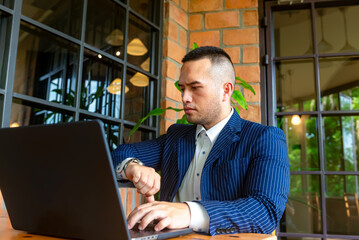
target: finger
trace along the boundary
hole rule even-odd
[[[154,227],[155,231],[160,231],[169,226],[171,222],[171,218],[170,217],[166,217],[164,218]]]
[[[149,224],[155,220],[160,219],[160,220],[166,217],[165,213],[160,208],[160,206],[157,206],[150,211],[141,219],[141,223],[139,225],[139,229],[141,230],[145,229],[148,225]]]
[[[146,185],[148,181],[148,176],[146,175],[141,175],[140,179],[136,182],[134,182],[135,187],[139,190],[146,186]]]
[[[153,209],[152,202],[151,204],[147,203],[148,204],[144,204],[137,207],[128,215],[127,219],[128,227],[129,229],[133,228],[133,226],[143,218],[147,213]]]
[[[150,203],[155,201],[154,196],[155,195],[150,195],[152,196],[147,196],[146,199],[148,203]]]
[[[153,181],[152,187],[146,194],[147,197],[155,194],[160,190],[159,186],[160,186],[159,182],[155,179]]]

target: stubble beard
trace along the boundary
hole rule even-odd
[[[201,114],[196,108],[196,112],[193,114],[186,114],[187,120],[190,123],[204,126],[213,125],[215,125],[212,123],[216,123],[216,119],[220,114],[220,108],[217,104],[216,106],[213,102],[213,106],[208,105],[207,108],[209,110]]]

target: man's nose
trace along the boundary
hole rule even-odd
[[[186,90],[183,90],[182,93],[182,102],[185,103],[189,103],[193,100],[192,99],[190,92]]]

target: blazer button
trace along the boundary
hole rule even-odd
[[[231,229],[229,228],[228,227],[225,231],[226,235],[227,234],[231,233]]]
[[[232,229],[231,227],[231,233],[234,233],[236,230],[237,229],[233,227]]]

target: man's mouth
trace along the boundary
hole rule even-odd
[[[187,114],[191,113],[195,111],[195,108],[190,107],[186,107],[185,105],[184,110],[186,114]]]

